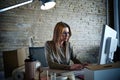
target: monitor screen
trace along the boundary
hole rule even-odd
[[[98,64],[104,64],[111,63],[113,58],[114,52],[116,51],[117,45],[117,40],[116,35],[117,37],[117,32],[113,29],[107,25],[106,24],[103,28],[102,33],[100,45],[99,53],[98,60]]]

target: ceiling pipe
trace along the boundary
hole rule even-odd
[[[42,2],[41,9],[42,10],[47,10],[53,8],[56,4],[54,0],[38,0]],[[28,0],[28,1],[21,3],[8,7],[1,9],[0,8],[0,12],[2,12],[15,8],[28,4],[33,2],[33,0]]]
[[[18,4],[8,7],[1,9],[0,8],[0,12],[3,12],[11,9],[16,8],[20,6],[22,6],[33,2],[33,0],[31,0]]]

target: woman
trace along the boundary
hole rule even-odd
[[[54,29],[53,38],[51,41],[47,41],[45,45],[45,52],[46,54],[49,67],[53,69],[60,69],[73,70],[82,69],[83,67],[83,65],[81,63],[76,57],[73,53],[73,50],[70,45],[69,38],[70,38],[72,34],[71,35],[71,30],[68,24],[67,24],[63,22],[58,22],[55,27]],[[72,65],[70,65],[70,60],[71,60],[75,63]]]

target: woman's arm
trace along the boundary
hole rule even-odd
[[[71,59],[72,60],[74,64],[72,66],[71,64],[71,69],[80,69],[85,68],[83,67],[90,65],[87,63],[83,63],[79,60],[78,60],[76,56],[73,52],[73,48],[70,46]]]
[[[71,59],[72,60],[74,64],[81,64],[80,60],[78,60],[76,56],[73,52],[73,48],[70,44],[69,42],[69,48],[70,52],[69,50]]]

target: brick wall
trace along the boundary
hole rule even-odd
[[[34,38],[33,39],[34,46],[44,46],[44,44],[47,40],[51,40],[52,38],[53,31],[54,27],[57,22],[61,21],[65,22],[69,24],[72,30],[72,36],[70,40],[72,44],[74,49],[74,53],[77,54],[79,59],[84,62],[85,61],[89,61],[95,63],[96,63],[98,54],[100,41],[101,37],[101,31],[103,26],[106,22],[106,11],[105,4],[104,0],[56,0],[56,5],[53,9],[45,11],[40,10],[40,4],[38,0],[35,0],[33,3],[22,6],[5,12],[0,13],[0,51],[10,50],[15,49],[22,47],[28,47],[30,44],[30,38]],[[0,63],[2,63],[2,59],[1,61]]]

